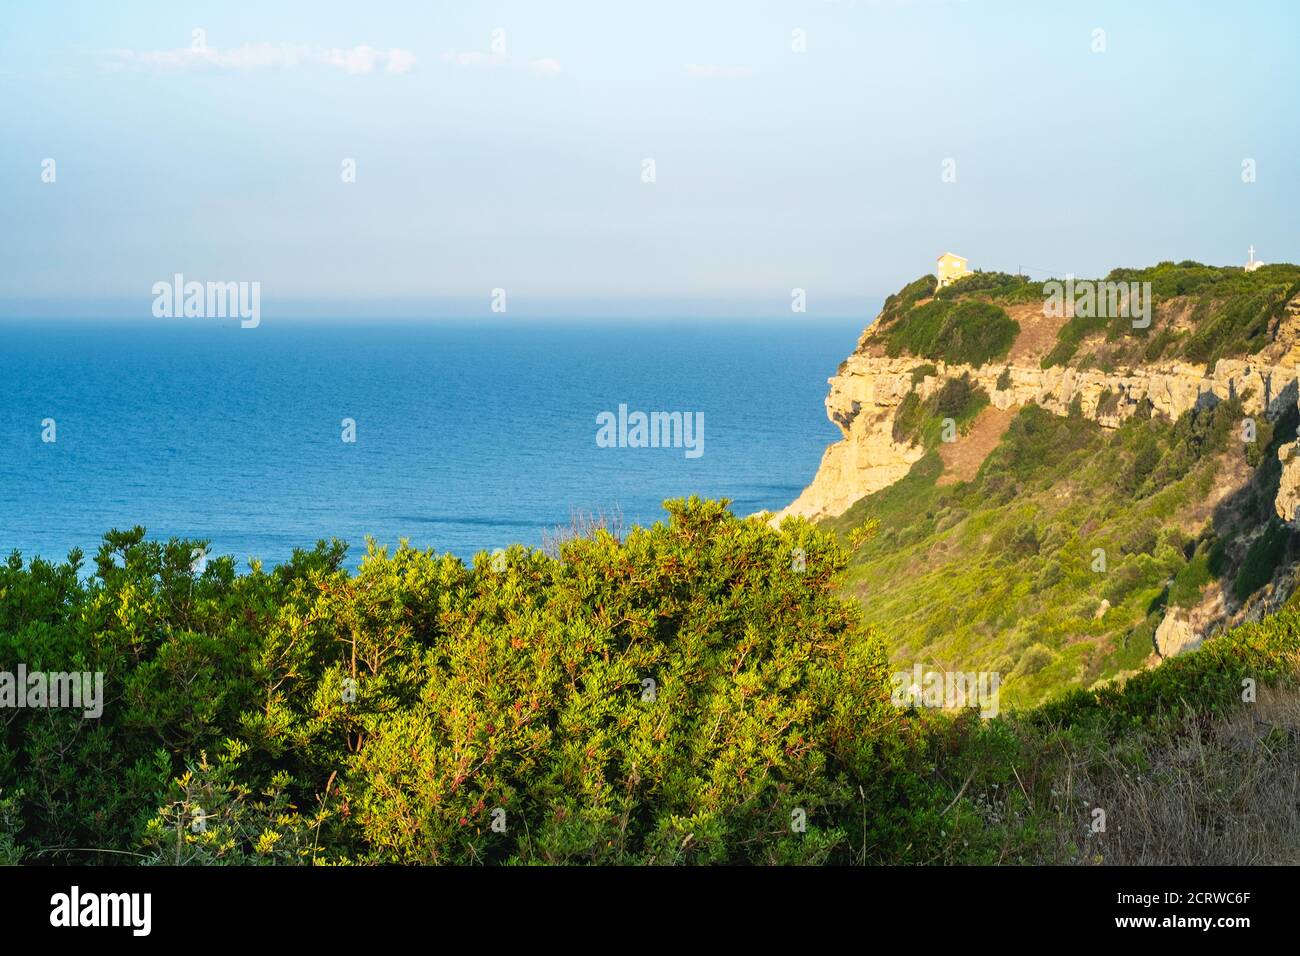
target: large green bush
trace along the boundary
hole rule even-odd
[[[886,329],[886,349],[892,357],[906,352],[920,357],[953,363],[979,366],[1007,355],[1021,327],[999,306],[976,300],[955,301],[936,297],[910,310]]]
[[[279,568],[237,575],[229,558],[192,571],[193,542],[149,542],[141,529],[108,535],[92,575],[80,581],[78,556],[63,566],[12,558],[0,572],[0,666],[104,672],[108,702],[99,721],[60,710],[13,710],[0,742],[0,810],[23,821],[0,845],[22,844],[32,859],[110,859],[109,850],[167,862],[326,861],[433,863],[506,862],[819,862],[863,854],[860,817],[864,793],[877,788],[894,721],[883,644],[860,626],[857,607],[835,595],[834,580],[848,558],[833,537],[792,519],[780,534],[757,520],[738,520],[721,503],[669,501],[670,520],[617,540],[605,532],[564,543],[558,559],[516,546],[496,560],[482,553],[473,565],[403,546],[391,553],[372,547],[355,575],[343,569],[343,546],[321,544]]]
[[[928,448],[933,447],[941,440],[944,420],[951,417],[958,426],[966,426],[990,402],[987,393],[971,380],[967,372],[959,378],[949,378],[924,401],[915,390],[909,393],[899,407],[891,427],[895,442],[919,443]]]

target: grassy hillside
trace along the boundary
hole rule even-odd
[[[1226,584],[1234,602],[1246,601],[1269,581],[1275,567],[1295,549],[1294,536],[1271,516],[1279,473],[1275,448],[1295,435],[1295,416],[1261,430],[1254,445],[1239,441],[1240,401],[1234,400],[1169,422],[1147,412],[1111,432],[1079,416],[1059,417],[1031,405],[1022,409],[972,481],[939,486],[938,428],[945,411],[933,400],[902,409],[896,422],[930,449],[903,480],[862,500],[826,526],[845,535],[872,518],[879,522],[879,533],[855,552],[846,579],[848,592],[862,602],[866,619],[887,634],[895,660],[960,670],[991,670],[1007,675],[1003,693],[1012,704],[1033,704],[1066,687],[1090,685],[1140,668],[1153,655],[1153,634],[1168,603],[1190,608],[1211,588]]]

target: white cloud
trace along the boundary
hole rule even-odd
[[[491,54],[474,51],[467,52],[446,52],[440,55],[439,59],[445,62],[452,63],[463,68],[494,67],[505,62],[505,56],[501,54]]]
[[[542,58],[529,60],[529,66],[535,71],[543,74],[552,75],[560,73],[562,69],[561,64],[557,59],[551,58]]]
[[[388,52],[386,71],[390,73],[401,74],[409,72],[414,65],[416,58],[412,52],[399,49],[393,49]]]
[[[752,75],[752,71],[749,67],[731,66],[726,66],[714,64],[686,64],[685,71],[689,76],[704,78],[742,78]]]
[[[138,51],[127,49],[116,49],[111,52],[115,60],[108,65],[113,68],[128,64],[165,70],[177,70],[204,67],[234,70],[265,68],[291,68],[303,65],[327,65],[354,75],[368,74],[381,67],[391,74],[409,73],[416,59],[412,52],[396,48],[386,51],[363,45],[350,48],[318,49],[300,45],[257,43],[221,50],[209,47],[197,49],[189,48],[155,51]]]

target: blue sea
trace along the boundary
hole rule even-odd
[[[828,378],[854,346],[863,321],[609,321],[267,322],[252,330],[221,320],[0,322],[0,549],[61,560],[76,545],[92,556],[105,530],[144,525],[150,537],[208,539],[211,553],[277,563],[324,537],[348,541],[350,567],[363,556],[367,535],[390,547],[400,540],[465,557],[518,542],[536,546],[577,512],[618,514],[625,526],[663,520],[662,500],[691,494],[729,499],[736,514],[783,507],[811,480],[826,445],[839,437],[823,411]],[[634,410],[703,412],[703,455],[689,459],[682,448],[606,448],[596,445],[597,414]],[[342,441],[343,419],[355,420],[355,443]],[[42,441],[44,419],[54,419],[55,442]]]

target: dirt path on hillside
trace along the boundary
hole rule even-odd
[[[972,480],[988,455],[999,442],[1018,410],[1014,407],[1006,410],[1000,410],[992,406],[986,406],[977,416],[966,434],[958,436],[954,442],[940,444],[939,453],[944,465],[944,471],[935,484],[942,486]]]
[[[1011,318],[1019,323],[1021,330],[1010,351],[1006,360],[1008,364],[1024,366],[1037,367],[1041,359],[1056,345],[1059,331],[1069,316],[1044,316],[1042,302],[1011,306],[1007,311]]]

